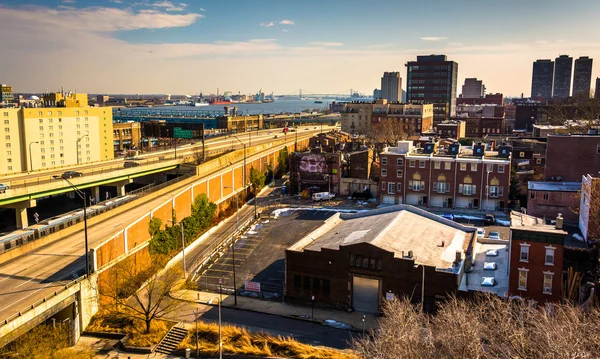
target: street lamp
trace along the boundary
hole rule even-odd
[[[425,280],[425,266],[422,264],[413,265],[416,270],[420,265],[422,268],[422,272],[421,291],[421,302],[420,309],[422,313],[424,309],[424,292],[425,286],[424,288]]]
[[[81,140],[85,137],[89,137],[88,138],[90,137],[86,134],[77,139],[76,142],[77,159],[77,165],[79,165],[79,144]]]
[[[179,224],[181,228],[182,246],[182,253],[183,261],[182,259],[183,267],[183,272],[184,280],[186,277],[186,270],[185,251],[185,246],[184,231],[184,227],[183,222],[180,222]],[[169,222],[173,224],[174,226],[176,223],[176,222],[170,219],[167,219],[167,222]]]
[[[221,310],[222,294],[221,287],[221,283],[219,286],[220,289],[218,298],[217,296],[212,297],[208,302],[209,305],[212,305],[214,299],[215,301],[215,298],[218,302],[218,310],[219,330],[219,358],[222,359],[222,331]]]
[[[234,304],[237,305],[237,288],[236,279],[235,256],[235,238],[236,240],[235,234],[232,239],[232,260],[233,274],[234,296]],[[235,192],[236,206],[236,230],[239,230],[239,204],[238,200],[239,194]],[[234,190],[233,186],[225,186],[222,188],[227,188],[232,190],[233,192]]]
[[[39,144],[39,142],[38,141],[34,141],[29,143],[29,150],[30,162],[30,166],[29,170],[31,171],[33,170],[32,153],[31,145],[35,143],[35,144]]]
[[[85,253],[86,273],[89,278],[90,270],[88,254],[89,254],[88,249],[88,242],[87,219],[87,213],[86,209],[87,205],[86,195],[68,180],[64,175],[62,176],[55,175],[53,178],[58,179],[62,179],[66,181],[70,186],[78,195],[83,201],[84,230],[85,246]]]

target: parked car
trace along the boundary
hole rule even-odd
[[[82,177],[84,175],[80,172],[74,171],[67,171],[63,173],[61,177],[69,179],[72,178],[78,177]]]
[[[442,217],[449,220],[454,221],[454,215],[450,213],[446,213],[442,215]]]
[[[489,235],[490,240],[491,239],[500,240],[500,236],[499,232],[495,231],[491,231]]]
[[[319,201],[330,200],[334,198],[336,196],[332,193],[326,192],[318,192],[312,194],[312,198],[313,200],[318,202]]]
[[[137,162],[131,161],[128,161],[124,162],[124,168],[128,168],[135,167],[141,165]]]
[[[268,132],[268,135],[272,135],[274,133],[272,132]]]
[[[3,193],[10,188],[9,187],[8,185],[0,184],[0,193]]]
[[[477,228],[477,238],[484,238],[485,236],[485,229],[483,228]]]
[[[316,125],[313,129],[317,129]]]
[[[487,225],[491,225],[495,224],[495,216],[492,214],[486,214],[484,218],[484,223]]]

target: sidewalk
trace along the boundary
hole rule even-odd
[[[377,316],[375,315],[331,310],[318,308],[314,308],[314,318],[312,307],[294,305],[280,302],[275,302],[251,298],[238,295],[237,300],[237,307],[234,303],[234,295],[222,294],[222,306],[225,307],[262,313],[302,320],[323,324],[325,320],[332,320],[336,322],[329,326],[336,327],[335,324],[342,324],[342,329],[349,329],[359,332],[363,332],[363,322],[365,330],[374,329],[378,327]],[[197,290],[179,290],[173,292],[172,296],[181,300],[193,303],[197,303],[206,305],[210,299],[219,295],[218,293],[195,291]],[[217,306],[218,302],[215,300],[212,306]],[[353,328],[344,327],[343,324],[349,325]]]

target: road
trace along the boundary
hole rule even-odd
[[[0,197],[10,197],[19,193],[11,193],[15,189],[25,188],[29,186],[38,185],[57,181],[53,176],[60,175],[67,170],[73,170],[83,173],[84,176],[93,175],[115,171],[123,169],[124,158],[117,159],[78,166],[72,166],[45,171],[19,174],[15,175],[0,177],[0,183],[10,185],[10,189]],[[214,152],[230,148],[241,148],[240,143],[233,137],[237,137],[242,142],[248,145],[249,143],[256,144],[270,142],[277,135],[279,140],[283,139],[281,129],[258,130],[258,136],[256,131],[244,133],[226,137],[221,137],[207,140],[205,144],[207,153]],[[162,151],[152,152],[140,155],[136,157],[142,165],[163,161],[166,157],[174,160],[175,148]],[[195,156],[202,148],[202,143],[197,143],[192,145],[185,145],[177,150],[177,157],[190,156]],[[298,135],[303,135],[308,133],[315,134],[320,132],[321,126],[313,126],[308,130],[299,127]],[[331,126],[323,126],[323,131],[328,131],[336,127]],[[288,136],[293,136],[296,134],[292,133]]]
[[[80,231],[48,246],[23,255],[17,259],[0,266],[0,321],[24,309],[53,292],[58,288],[81,275],[84,270],[84,232]],[[108,219],[101,223],[88,228],[89,247],[97,245],[162,203],[185,187],[186,185],[175,186],[172,191],[161,196],[155,197],[150,196],[147,202],[123,214]],[[225,168],[215,173],[225,172],[229,170]]]
[[[252,332],[264,332],[272,335],[291,336],[303,343],[313,345],[320,345],[340,349],[346,349],[350,347],[352,336],[357,334],[350,331],[328,327],[315,323],[307,321],[276,316],[267,314],[222,307],[222,322],[226,324],[231,324],[244,327]],[[167,316],[170,319],[194,323],[196,310],[200,313],[199,317],[201,321],[210,322],[218,322],[218,308],[210,305],[188,303],[186,302],[177,312]]]

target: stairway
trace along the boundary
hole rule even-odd
[[[180,323],[172,327],[156,348],[155,352],[163,354],[171,354],[175,350],[176,350],[179,344],[187,335],[188,331],[181,327],[181,323]]]

